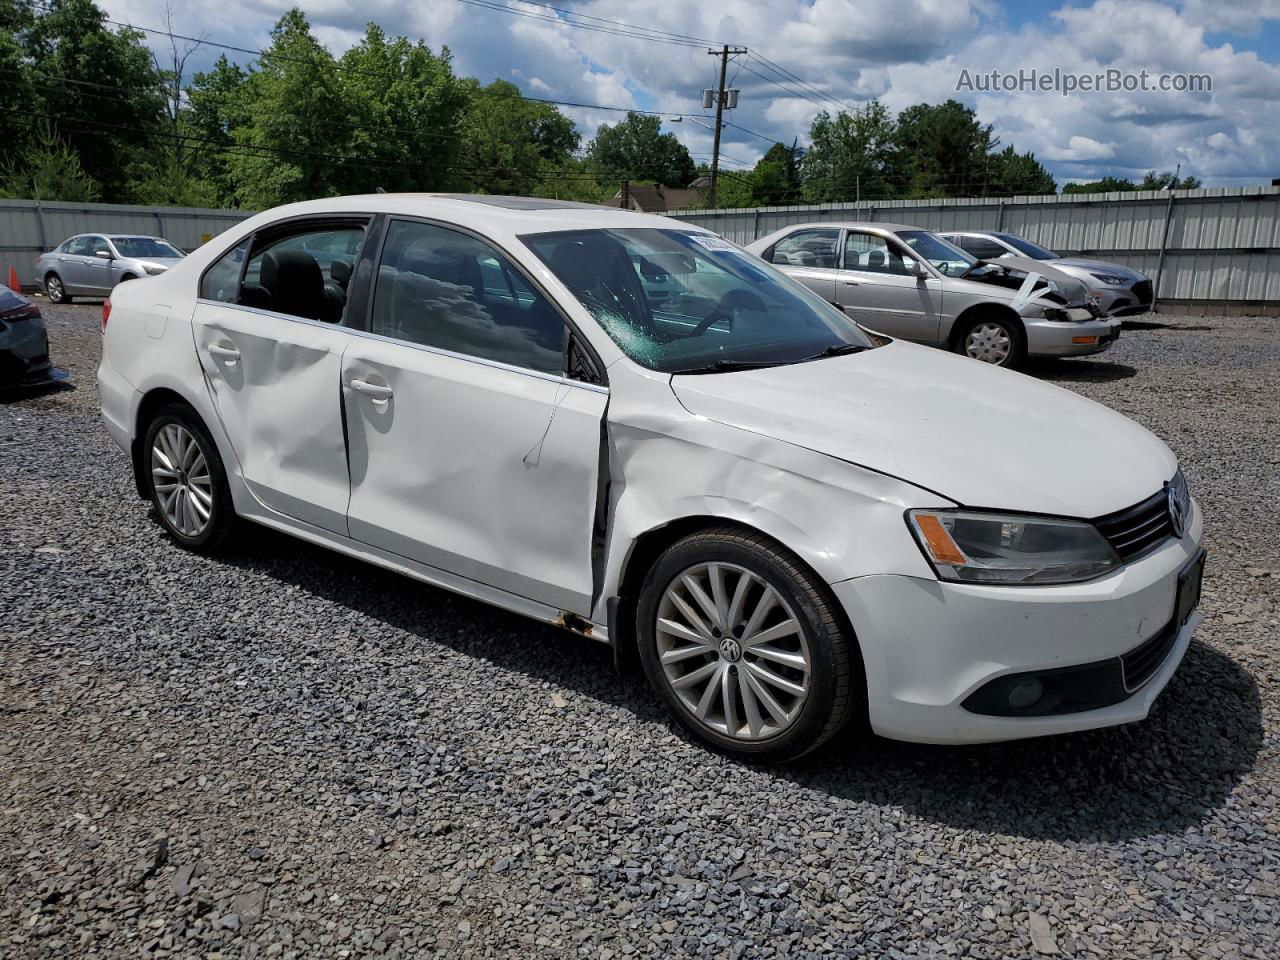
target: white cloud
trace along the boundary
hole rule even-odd
[[[531,96],[701,115],[701,89],[714,85],[717,60],[706,49],[722,42],[743,44],[803,79],[803,86],[754,58],[732,62],[729,79],[742,90],[741,108],[730,114],[722,149],[729,155],[753,163],[774,140],[802,140],[816,112],[879,97],[892,109],[955,97],[973,106],[1004,143],[1035,152],[1061,181],[1182,167],[1209,183],[1256,182],[1280,169],[1280,132],[1270,120],[1280,96],[1280,68],[1247,49],[1251,33],[1280,16],[1280,0],[1063,0],[1057,10],[1029,18],[1009,0],[742,0],[731,6],[667,0],[583,0],[571,6],[577,12],[695,38],[688,46],[655,43],[546,21],[548,8],[515,1],[525,18],[448,0],[412,6],[393,0],[300,0],[318,35],[338,51],[357,41],[367,21],[453,51],[456,69],[486,82],[498,77],[519,81]],[[1213,93],[1093,93],[1064,97],[1051,93],[956,93],[956,80],[962,67],[977,72],[1056,68],[1087,74],[1113,68],[1160,73],[1207,73],[1213,76]],[[174,11],[177,30],[244,47],[264,46],[271,26],[293,0],[189,0]],[[149,26],[164,25],[164,0],[100,0],[113,17]],[[711,130],[689,121],[667,125],[692,151],[710,151]],[[616,122],[622,114],[598,109],[566,108],[588,139],[601,122]]]

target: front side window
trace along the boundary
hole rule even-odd
[[[660,372],[718,372],[748,366],[768,366],[817,359],[832,352],[850,352],[871,347],[871,340],[845,315],[800,284],[718,236],[672,229],[589,229],[528,235],[521,238],[592,315],[598,324],[633,361]]]
[[[119,256],[126,258],[157,259],[174,259],[184,257],[183,253],[165,241],[149,237],[113,237],[112,241]]]
[[[878,234],[850,230],[846,236],[844,255],[844,269],[898,275],[911,275],[905,252],[897,244]]]
[[[96,256],[100,250],[110,252],[110,248],[104,236],[91,236],[87,238],[87,247],[84,251],[84,254],[90,256]]]
[[[507,257],[489,244],[473,236],[433,224],[397,220],[389,226],[375,285],[371,332],[385,336],[546,373],[563,373],[567,329],[561,315],[525,278]]]
[[[839,230],[831,228],[801,230],[789,235],[776,243],[769,253],[768,261],[776,264],[825,268],[835,268],[837,264],[837,257]]]
[[[959,276],[965,273],[976,261],[973,256],[934,233],[921,230],[903,230],[897,232],[896,236],[916,254],[929,262],[944,275]]]

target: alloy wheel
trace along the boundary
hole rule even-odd
[[[151,475],[158,502],[168,524],[183,536],[198,537],[210,523],[213,504],[213,481],[207,460],[194,435],[180,423],[168,423],[157,432],[151,452]]]
[[[55,275],[51,275],[46,280],[46,292],[51,303],[61,303],[64,297],[64,290],[60,279]]]
[[[750,741],[774,737],[794,725],[809,695],[812,664],[809,644],[799,618],[778,592],[758,575],[741,566],[710,561],[687,568],[668,584],[658,605],[655,630],[658,657],[665,679],[682,705],[700,725],[735,739]]]
[[[978,324],[967,333],[965,341],[965,352],[969,357],[999,366],[1007,363],[1012,353],[1014,345],[1010,333],[1003,325],[992,322],[984,322]]]

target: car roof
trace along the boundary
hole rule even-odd
[[[107,238],[112,240],[131,239],[147,239],[158,240],[167,243],[170,241],[162,237],[151,235],[145,235],[129,233],[123,233],[121,234],[106,234]]]
[[[864,229],[888,232],[915,231],[938,232],[916,225],[878,221],[822,221],[792,225],[785,229],[790,231],[802,228],[809,228]]]
[[[439,193],[381,193],[334,197],[291,204],[265,211],[253,219],[260,225],[295,216],[341,213],[381,213],[437,219],[464,226],[520,234],[591,228],[641,228],[680,229],[692,232],[707,232],[704,228],[657,215],[645,214],[626,209],[543,198]]]

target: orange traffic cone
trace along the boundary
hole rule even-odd
[[[11,266],[9,270],[9,277],[8,284],[11,290],[15,292],[21,293],[21,285],[17,277],[16,269]]]

